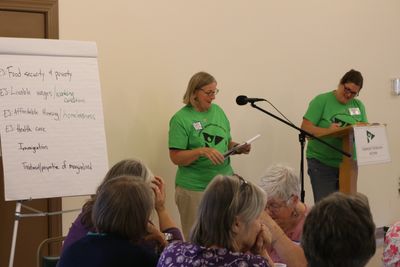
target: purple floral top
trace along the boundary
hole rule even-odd
[[[208,266],[245,267],[269,267],[267,261],[262,257],[258,255],[254,255],[238,252],[234,252],[221,248],[207,248],[194,244],[186,242],[174,242],[165,248],[160,257],[157,267],[170,267],[175,266],[186,267],[191,266],[195,267]]]

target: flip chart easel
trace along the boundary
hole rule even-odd
[[[12,246],[9,266],[12,267],[19,219],[21,215],[21,200],[84,195],[93,194],[98,184],[108,169],[108,164],[101,95],[97,61],[97,51],[96,44],[91,42],[12,38],[0,38],[0,131],[4,176],[5,200],[17,200]],[[47,216],[52,214],[38,212],[35,216]]]
[[[24,202],[20,200],[16,202],[15,220],[14,223],[12,239],[10,256],[9,263],[9,267],[12,267],[14,262],[15,254],[16,242],[18,230],[19,222],[20,219],[25,217],[29,217],[48,216],[57,215],[69,212],[74,212],[79,211],[82,209],[62,210],[64,211],[52,212],[43,212],[24,205],[21,203]],[[21,213],[21,209],[22,205],[25,208],[35,212],[36,213],[27,214],[23,214]]]

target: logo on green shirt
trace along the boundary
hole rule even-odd
[[[218,125],[214,124],[208,124],[200,133],[200,134],[203,138],[205,147],[211,147],[216,148],[224,139],[225,134],[226,136],[225,129]]]

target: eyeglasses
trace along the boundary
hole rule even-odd
[[[270,203],[267,202],[266,207],[266,209],[270,210],[270,211],[275,213],[279,211],[282,208],[286,206],[287,206],[288,202],[290,199],[290,197],[287,201],[283,201]]]
[[[205,91],[204,89],[200,88],[199,90],[203,91],[206,95],[210,97],[213,96],[217,95],[219,93],[219,89],[214,90],[216,91],[209,90],[211,91]]]
[[[241,191],[244,187],[248,186],[248,182],[241,176],[237,174],[233,174],[233,176],[237,177],[239,179],[240,183],[240,189]]]
[[[266,209],[267,209],[271,211],[272,212],[278,212],[282,207],[286,206],[286,201],[285,203],[284,201],[279,204],[280,203],[276,203],[268,204],[267,202]]]
[[[353,97],[355,97],[359,95],[359,92],[355,92],[353,91],[349,88],[344,85],[343,84],[344,92],[344,93],[348,95],[349,94]]]

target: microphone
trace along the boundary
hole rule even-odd
[[[236,103],[239,105],[246,105],[248,103],[252,103],[262,101],[266,101],[265,99],[259,98],[248,98],[248,97],[243,95],[239,95],[236,99]]]

